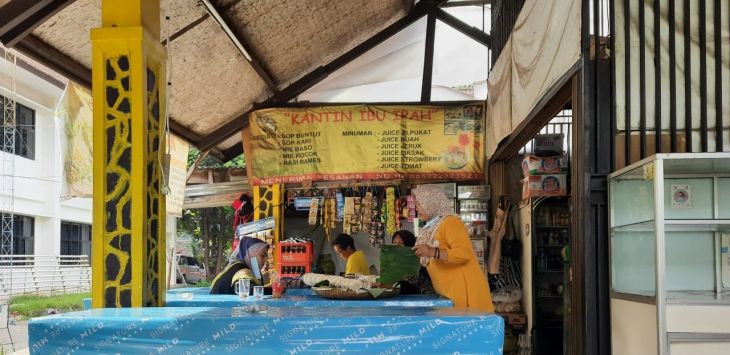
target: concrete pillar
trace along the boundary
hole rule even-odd
[[[165,279],[165,197],[160,193],[161,179],[158,152],[164,148],[162,136],[164,111],[166,51],[160,43],[160,0],[102,0],[102,27],[91,30],[94,127],[94,166],[92,307],[151,307],[164,305]]]

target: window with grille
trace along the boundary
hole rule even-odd
[[[35,159],[35,111],[23,105],[16,103],[15,118],[15,135],[14,154],[29,159]],[[0,129],[0,133],[4,133],[5,126],[6,122],[10,122],[10,117],[5,117],[5,105],[9,103],[5,97],[0,96]],[[9,148],[5,146],[5,134],[0,134],[0,149],[9,152]]]
[[[12,243],[13,247],[12,252],[13,255],[33,255],[34,251],[34,218],[32,217],[14,214],[12,219],[13,221],[13,234]],[[2,218],[6,214],[2,213]]]
[[[91,226],[86,224],[67,222],[61,222],[61,246],[60,255],[85,255],[90,256]]]

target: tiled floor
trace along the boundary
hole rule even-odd
[[[13,354],[13,351],[23,353],[21,350],[25,349],[27,354],[28,342],[28,321],[18,321],[20,322],[11,323],[8,329],[0,329],[0,343],[5,354]]]

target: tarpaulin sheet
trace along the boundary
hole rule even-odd
[[[220,354],[233,353],[262,355],[305,354],[502,354],[504,335],[504,321],[498,315],[451,309],[382,307],[378,308],[270,308],[264,313],[251,313],[242,308],[164,307],[157,308],[95,309],[32,319],[29,324],[29,346],[31,354]]]
[[[487,102],[487,129],[486,156],[491,157],[502,140],[513,132],[530,114],[553,86],[563,78],[579,60],[581,55],[581,9],[580,2],[576,0],[527,0],[519,14],[511,34],[493,68],[487,83],[489,95]]]

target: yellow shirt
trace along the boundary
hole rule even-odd
[[[366,257],[362,251],[356,251],[350,255],[347,261],[345,274],[355,274],[370,275],[369,266]]]
[[[447,253],[448,260],[433,260],[428,264],[427,269],[436,292],[440,295],[452,300],[455,308],[469,308],[487,312],[494,312],[494,309],[489,288],[486,277],[479,265],[466,229],[462,221],[458,217],[449,216],[442,221],[436,232],[436,238],[439,242],[439,248]]]

